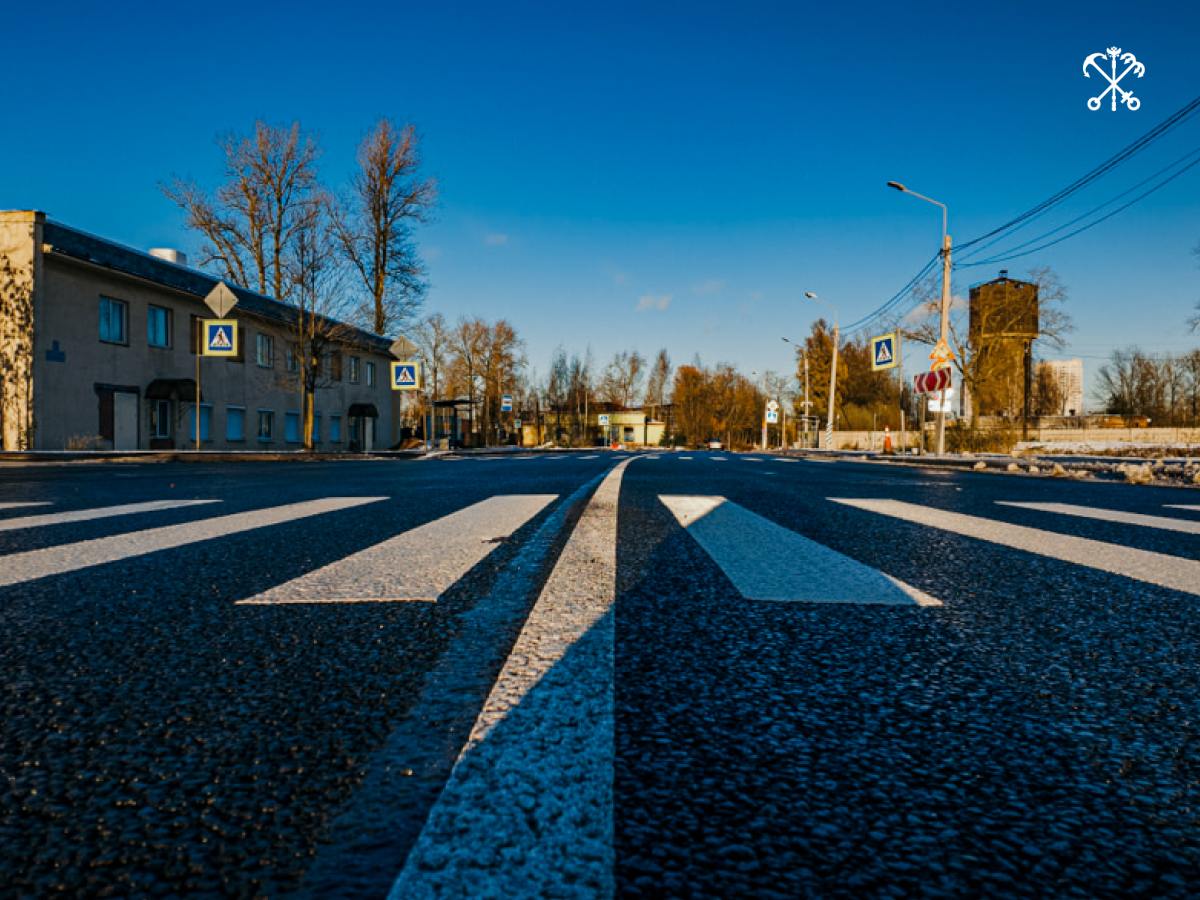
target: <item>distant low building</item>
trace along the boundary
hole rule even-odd
[[[589,408],[586,420],[582,422],[578,442],[585,446],[608,446],[615,443],[627,446],[659,446],[666,429],[666,422],[651,413],[663,414],[669,407],[660,407],[656,410],[641,407],[621,408],[602,403]],[[520,442],[524,446],[537,446],[547,442],[565,446],[570,442],[572,422],[565,416],[556,416],[552,410],[541,409],[540,414],[528,412],[521,416]]]
[[[0,445],[4,450],[89,448],[108,449],[162,449],[193,446],[196,424],[197,322],[214,316],[202,302],[218,279],[184,265],[182,255],[172,251],[145,253],[46,219],[40,211],[0,211]],[[228,359],[205,358],[201,365],[199,420],[202,448],[287,450],[302,447],[299,365],[293,348],[296,308],[237,286],[231,286],[239,301],[231,316],[238,321],[239,354]],[[347,325],[325,364],[316,395],[316,446],[323,449],[369,449],[393,444],[396,402],[390,390],[388,340]]]

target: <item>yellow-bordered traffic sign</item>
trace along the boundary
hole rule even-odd
[[[238,329],[236,320],[228,319],[201,319],[202,333],[202,355],[218,357],[236,357],[238,353]]]
[[[893,332],[870,338],[872,371],[884,370],[896,367],[899,363],[900,355],[899,336],[897,332]]]
[[[391,366],[391,386],[393,390],[404,391],[415,391],[421,389],[420,363],[416,361],[392,361]]]

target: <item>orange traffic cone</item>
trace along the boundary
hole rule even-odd
[[[893,447],[889,427],[885,425],[885,430],[883,444],[883,452],[886,454],[893,454]]]

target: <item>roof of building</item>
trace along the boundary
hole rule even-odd
[[[93,235],[48,219],[44,224],[43,239],[57,253],[117,271],[202,298],[210,292],[221,279],[205,273]],[[233,284],[228,285],[239,300],[238,311],[289,326],[296,325],[297,311],[294,306]],[[355,343],[389,356],[390,340],[362,329],[347,325],[350,343]]]

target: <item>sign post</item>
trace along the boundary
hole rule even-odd
[[[197,336],[194,414],[195,434],[195,450],[201,450],[201,356],[236,357],[238,350],[237,320],[227,318],[238,302],[236,295],[223,281],[219,281],[204,298],[204,302],[218,318],[199,320]]]

